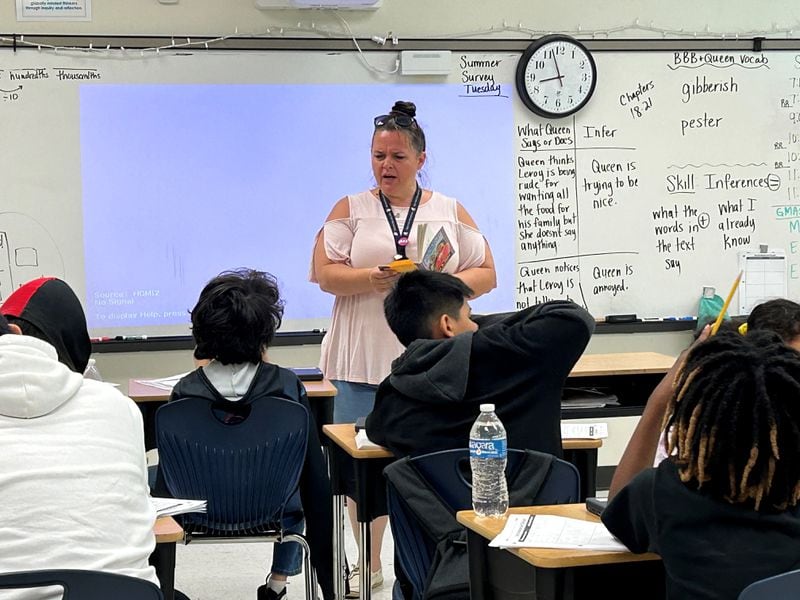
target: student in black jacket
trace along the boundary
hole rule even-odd
[[[384,302],[387,323],[407,350],[393,363],[391,375],[379,385],[374,408],[365,423],[370,440],[387,447],[398,456],[415,455],[446,449],[468,447],[469,431],[482,403],[493,403],[507,431],[509,448],[534,449],[561,457],[560,402],[564,381],[585,348],[594,328],[594,319],[582,308],[570,301],[552,301],[516,312],[472,318],[467,300],[473,293],[461,280],[449,274],[418,270],[403,275]]]
[[[686,354],[682,355],[650,396],[642,416],[615,471],[609,491],[609,502],[601,517],[608,529],[634,553],[655,552],[661,556],[666,574],[666,599],[671,600],[735,600],[746,586],[761,579],[800,568],[800,368],[800,354],[772,331],[749,331],[745,337],[731,331],[721,331],[709,338],[709,325]],[[655,469],[651,466],[662,427],[667,430],[666,458]]]
[[[246,402],[252,397],[275,396],[301,403],[311,414],[304,387],[295,374],[267,361],[266,352],[281,322],[283,309],[276,280],[272,275],[258,271],[243,269],[220,274],[207,284],[191,314],[192,332],[196,345],[194,356],[201,366],[181,379],[173,390],[171,400],[187,397],[202,397],[213,403],[220,400]],[[330,483],[316,428],[312,423],[308,430],[307,449],[299,486],[299,498],[293,497],[286,509],[295,511],[301,507],[306,523],[306,534],[311,550],[311,558],[324,599],[333,598],[332,547],[331,531],[333,527]],[[286,578],[300,571],[301,558],[299,545],[294,541],[275,545],[271,572],[266,583],[258,588],[257,600],[281,600],[286,594]],[[283,524],[288,531],[302,531],[303,523],[297,521]]]

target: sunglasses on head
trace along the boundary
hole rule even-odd
[[[415,118],[405,115],[380,115],[374,118],[374,124],[375,128],[382,127],[392,123],[401,128],[410,128],[416,124]]]

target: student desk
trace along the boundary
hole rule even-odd
[[[156,547],[150,557],[150,564],[154,566],[165,600],[174,600],[174,586],[176,543],[183,539],[184,532],[179,524],[171,517],[162,517],[157,519],[154,528],[156,539]]]
[[[382,470],[395,459],[394,455],[386,448],[372,448],[358,449],[355,442],[355,431],[354,424],[324,425],[323,431],[334,443],[330,445],[331,451],[331,479],[334,497],[334,574],[345,572],[342,560],[344,517],[344,504],[345,484],[342,479],[348,463],[352,463],[355,474],[355,491],[357,506],[357,519],[359,523],[361,554],[359,566],[360,574],[360,599],[369,600],[371,596],[370,576],[364,574],[371,574],[370,553],[371,544],[369,523],[376,517],[386,514],[386,493],[384,485],[376,485],[375,482],[382,483]],[[603,444],[601,440],[564,440],[562,444],[565,451],[573,451],[594,454],[594,460],[585,460],[584,464],[596,464],[597,449]],[[344,598],[342,577],[335,576],[335,589],[337,598]]]
[[[470,575],[470,596],[472,600],[528,600],[585,600],[608,597],[618,600],[656,600],[665,598],[665,581],[663,565],[658,555],[652,553],[640,554],[572,549],[568,550],[536,548],[504,549],[488,547],[488,542],[502,530],[506,519],[478,518],[473,511],[459,511],[456,519],[466,527]],[[509,512],[529,514],[549,514],[597,522],[598,518],[586,510],[583,504],[560,505],[511,508]]]
[[[302,382],[305,388],[312,414],[318,427],[319,437],[324,446],[326,438],[322,433],[322,425],[333,422],[333,412],[334,398],[338,392],[335,387],[327,378],[319,381],[306,381]],[[128,384],[128,395],[136,404],[157,403],[162,403],[169,400],[171,392],[130,378]],[[148,449],[155,447],[155,425],[154,418],[155,410],[150,410],[145,421],[145,437],[150,443],[146,444]]]
[[[669,371],[675,361],[675,357],[654,352],[630,352],[626,353],[596,354],[586,354],[580,357],[566,380],[565,387],[600,388],[618,396],[619,406],[587,409],[562,409],[562,418],[600,418],[641,415],[647,399],[664,374]]]
[[[627,353],[595,354],[585,354],[581,356],[570,373],[569,378],[579,378],[595,376],[629,376],[653,374],[664,374],[671,368],[675,361],[675,357],[655,352],[629,352]]]
[[[563,420],[582,418],[601,420],[617,417],[628,417],[641,415],[650,394],[675,361],[675,357],[653,352],[628,352],[630,353],[590,354],[581,356],[568,377],[564,387],[571,388],[597,388],[617,396],[619,405],[596,408],[562,408],[561,416]],[[581,497],[593,496],[596,488],[597,469],[597,453],[574,453],[565,449],[565,458],[577,466],[581,473]],[[585,463],[589,460],[594,460],[594,463]]]

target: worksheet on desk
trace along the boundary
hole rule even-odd
[[[612,551],[627,551],[626,547],[615,538],[611,534],[602,523],[587,521],[552,515],[540,515],[510,514],[500,534],[491,541],[488,546],[506,548],[540,548],[573,549]]]

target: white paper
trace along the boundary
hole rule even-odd
[[[569,423],[561,422],[561,435],[562,439],[604,439],[608,437],[607,423]]]
[[[505,548],[545,548],[614,551],[624,552],[628,549],[612,536],[603,524],[594,522],[551,515],[535,515],[513,514],[508,516],[506,524],[501,533],[490,542],[489,546]]]
[[[361,430],[357,432],[355,437],[356,447],[359,449],[383,449],[383,447],[371,441],[368,437],[365,430],[361,428]]]
[[[151,497],[151,502],[156,510],[158,517],[168,516],[172,516],[180,514],[195,512],[206,512],[207,500],[199,500],[168,498]]]
[[[17,0],[16,4],[17,14],[17,21],[37,21],[41,20],[52,21],[91,21],[91,0]]]
[[[788,296],[787,279],[787,262],[784,250],[778,249],[764,253],[742,252],[739,257],[740,269],[744,272],[738,289],[739,295],[739,306],[737,314],[748,315],[756,305],[768,300],[776,298],[784,298]]]
[[[188,372],[162,378],[150,379],[136,379],[135,381],[138,383],[166,391],[171,391],[178,381],[190,373]]]

